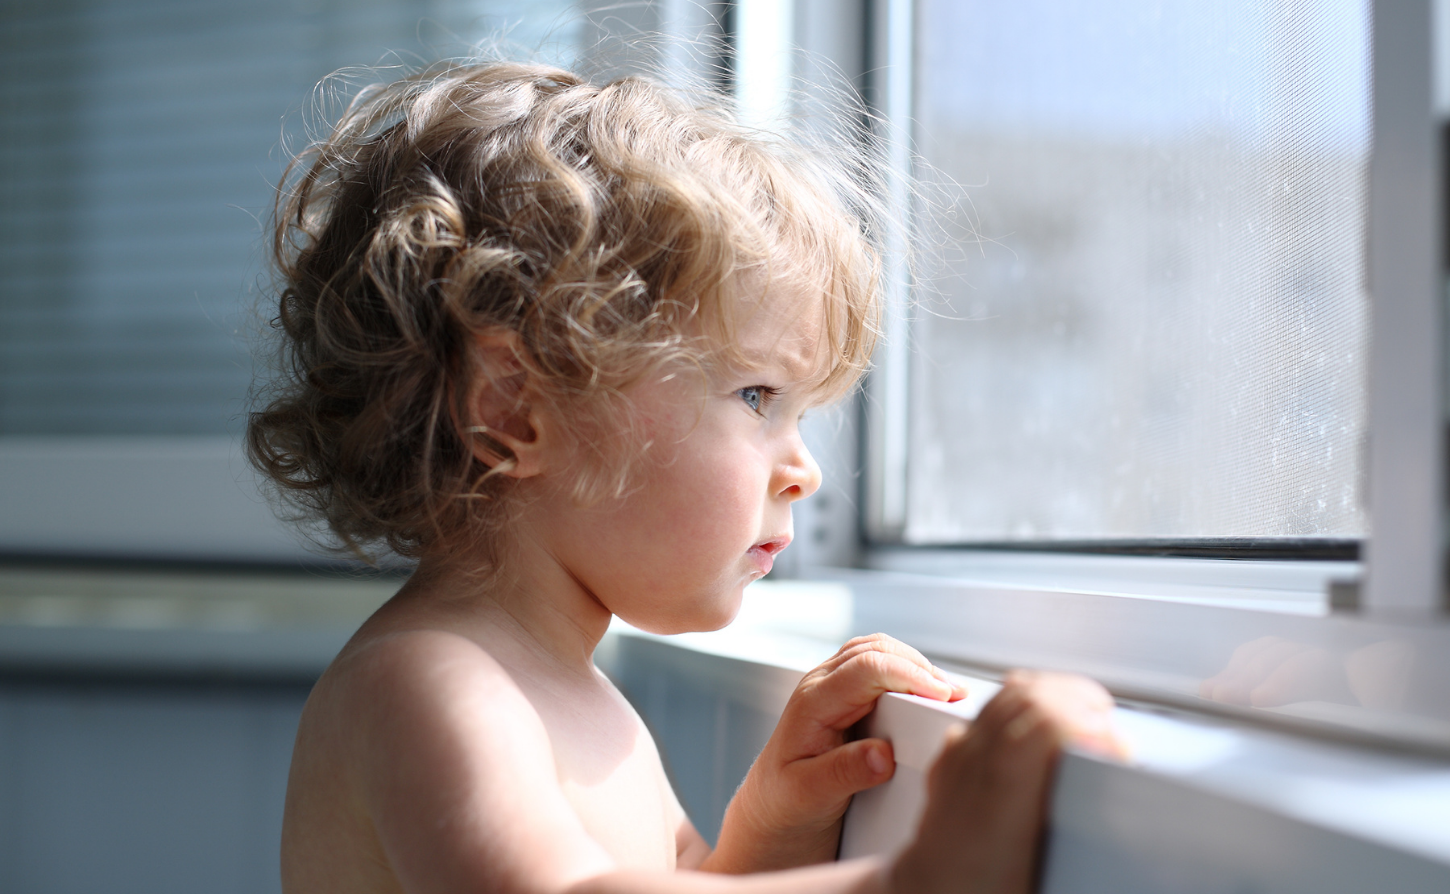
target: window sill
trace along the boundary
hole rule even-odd
[[[1363,565],[1354,561],[1277,561],[1121,556],[1020,551],[879,548],[867,553],[867,567],[874,570],[924,575],[964,584],[1134,598],[1184,604],[1236,608],[1310,616],[1328,615],[1330,582],[1359,580]]]
[[[1052,556],[1037,556],[1045,571],[1036,586],[1025,564],[996,579],[837,569],[818,573],[852,589],[852,629],[887,633],[912,643],[934,658],[993,673],[1013,667],[1043,667],[1082,673],[1100,680],[1117,696],[1311,734],[1450,755],[1450,623],[1446,615],[1373,616],[1247,611],[1223,600],[1191,603],[1121,592],[1090,578],[1075,588],[1062,572],[1054,578]],[[1258,650],[1283,656],[1255,671],[1246,656]],[[1211,690],[1232,675],[1240,692],[1232,697]],[[1227,569],[1250,577],[1267,569]],[[1201,586],[1188,574],[1178,586]],[[1245,679],[1245,666],[1262,679]]]
[[[1143,706],[1118,707],[1116,721],[1134,756],[1129,764],[1117,764],[1076,753],[1065,756],[1055,784],[1044,890],[1163,890],[1162,881],[1192,870],[1195,890],[1442,891],[1450,880],[1450,764],[1328,745]],[[998,687],[973,679],[974,698],[949,707],[910,696],[887,695],[870,720],[869,732],[896,742],[898,772],[892,782],[856,798],[843,836],[842,857],[892,852],[906,843],[924,801],[924,776],[949,725],[974,715]]]
[[[1325,892],[1370,890],[1445,891],[1450,884],[1450,761],[1311,739],[1215,717],[1127,701],[1118,710],[1119,723],[1135,754],[1130,765],[1111,764],[1073,753],[1065,757],[1056,781],[1043,891],[1198,891],[1243,890]],[[726,802],[767,737],[799,674],[832,652],[837,642],[805,635],[791,623],[772,625],[770,606],[789,606],[793,584],[766,585],[748,596],[741,627],[714,633],[657,638],[619,625],[608,636],[599,661],[633,700],[656,735],[682,797],[701,831],[713,839]],[[947,725],[973,715],[997,687],[987,677],[971,676],[971,697],[954,707],[905,696],[887,696],[870,722],[895,743],[899,770],[891,783],[855,799],[843,843],[843,856],[892,851],[915,825],[925,771]]]

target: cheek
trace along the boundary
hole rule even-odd
[[[747,483],[720,462],[719,458],[707,455],[679,456],[675,462],[654,468],[650,486],[638,494],[642,515],[657,534],[656,543],[659,547],[702,555],[745,550],[749,545],[736,542],[753,534],[744,531],[744,517],[752,513]]]
[[[608,545],[609,563],[639,581],[642,576],[646,585],[673,592],[718,583],[721,575],[737,574],[749,548],[761,535],[761,500],[749,464],[730,464],[730,452],[718,448],[723,439],[705,437],[697,444],[693,438],[666,456],[663,450],[651,456],[642,471],[639,487],[609,518],[601,518],[595,528]]]
[[[733,444],[724,437],[713,438],[705,436],[701,448],[690,452],[669,468],[679,513],[692,518],[691,528],[713,530],[716,536],[732,540],[748,537],[752,543],[757,532],[741,530],[741,526],[754,523],[759,512],[765,486],[749,445]]]

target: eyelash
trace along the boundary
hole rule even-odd
[[[779,389],[761,385],[755,385],[740,389],[736,392],[752,411],[762,415],[764,410],[780,393]],[[749,394],[756,394],[755,400],[753,402]]]

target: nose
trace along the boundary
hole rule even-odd
[[[772,483],[772,493],[791,501],[799,500],[809,496],[818,490],[822,480],[821,469],[797,433],[790,440],[788,448],[775,467]]]

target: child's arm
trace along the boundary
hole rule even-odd
[[[971,725],[954,730],[928,777],[928,802],[912,844],[893,861],[854,861],[724,880],[712,886],[695,872],[664,876],[614,874],[582,884],[570,894],[689,894],[718,891],[733,894],[946,894],[1029,894],[1035,887],[1041,837],[1053,771],[1062,747],[1070,745],[1121,758],[1126,753],[1111,724],[1112,700],[1105,690],[1088,679],[1067,675],[1021,671],[1007,675],[1003,688]]]
[[[345,691],[336,699],[329,727],[348,747],[342,758],[361,822],[371,824],[381,851],[380,866],[409,894],[440,894],[482,890],[526,894],[639,894],[643,892],[773,894],[885,894],[886,873],[880,861],[858,861],[743,878],[687,871],[672,873],[627,870],[589,835],[561,790],[547,731],[509,675],[473,643],[452,634],[414,631],[377,642],[347,659]],[[333,890],[341,867],[313,859],[318,865],[292,868],[289,890]],[[653,789],[640,797],[658,799]]]
[[[475,644],[457,635],[428,631],[394,635],[348,657],[346,690],[338,710],[339,737],[349,745],[344,760],[361,815],[373,825],[386,867],[409,894],[449,894],[482,890],[506,892],[562,892],[584,879],[600,876],[619,868],[605,849],[588,834],[561,788],[548,734],[536,711],[504,670]],[[326,891],[331,886],[316,884],[306,888]]]
[[[534,710],[502,669],[471,643],[449,634],[415,633],[396,637],[350,657],[349,693],[339,701],[335,732],[354,747],[342,757],[364,821],[372,823],[386,869],[411,894],[483,890],[537,894],[708,894],[919,894],[960,889],[969,871],[995,883],[1030,876],[1050,769],[1059,743],[1099,728],[1100,703],[1091,683],[1054,677],[1026,677],[1010,682],[969,733],[950,745],[931,778],[931,796],[918,841],[893,865],[868,860],[817,866],[744,878],[697,872],[658,873],[627,871],[588,833],[560,788],[547,733]],[[814,781],[836,792],[863,787],[852,769],[851,755],[886,743],[839,745],[811,758],[778,734],[752,774],[760,791],[730,811],[738,823],[746,806],[779,826],[796,825],[788,848],[776,849],[753,835],[770,834],[771,828],[738,829],[741,856],[754,846],[757,860],[816,854],[822,828],[840,831],[836,802],[803,789]],[[823,705],[852,702],[884,680],[930,694],[924,662],[897,643],[879,640],[856,641],[805,680],[781,724],[827,741],[871,707],[820,713]],[[328,865],[293,874],[294,888],[330,889]],[[999,851],[1008,840],[1027,843],[1017,853]],[[723,839],[721,857],[731,856],[729,839]]]
[[[872,710],[878,697],[885,692],[903,692],[943,700],[963,698],[965,690],[952,684],[916,650],[882,634],[851,639],[835,656],[805,676],[786,706],[778,726],[727,809],[717,850],[698,863],[681,862],[707,871],[738,873],[784,869],[833,860],[837,852],[843,818],[853,794],[888,780],[895,770],[891,744],[879,739],[847,740],[849,728]]]

